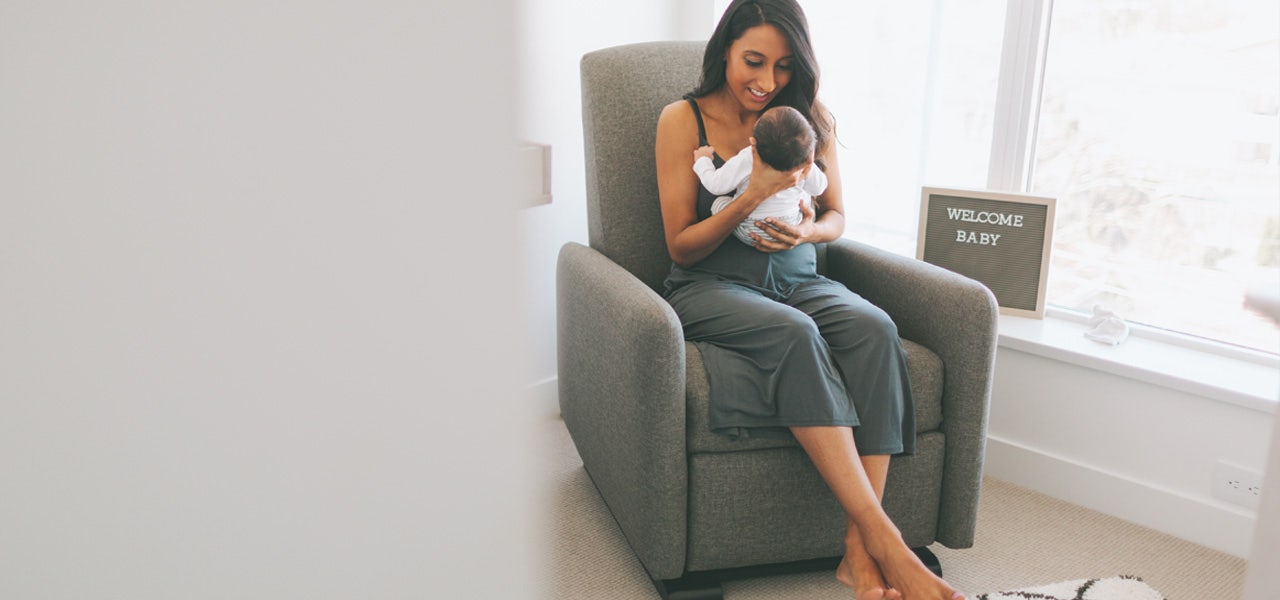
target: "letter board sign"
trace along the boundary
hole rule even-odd
[[[995,294],[1001,313],[1043,318],[1045,306],[1045,294],[1055,212],[1056,199],[1008,193],[924,187],[922,195],[917,251],[917,258],[974,279],[986,285]]]

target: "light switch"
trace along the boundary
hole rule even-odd
[[[518,186],[520,191],[519,200],[521,207],[530,207],[545,204],[549,204],[552,200],[551,187],[551,145],[528,142],[521,142],[518,148],[519,179]]]

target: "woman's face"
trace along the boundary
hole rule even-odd
[[[726,87],[745,109],[753,111],[762,111],[790,81],[793,63],[792,50],[786,38],[776,26],[765,24],[748,29],[730,47],[726,54]]]

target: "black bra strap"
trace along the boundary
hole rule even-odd
[[[705,128],[703,119],[695,99],[690,93],[682,97],[690,104],[694,112],[697,121],[699,137],[699,146],[705,146],[709,145],[707,141]]]

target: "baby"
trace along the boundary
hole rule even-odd
[[[802,218],[800,202],[811,202],[812,198],[824,192],[828,183],[826,175],[812,164],[817,137],[811,125],[800,112],[790,106],[779,106],[767,110],[760,117],[753,131],[757,151],[764,163],[779,171],[791,171],[803,165],[807,165],[805,178],[801,184],[782,191],[766,199],[734,230],[734,235],[746,244],[754,246],[755,241],[750,234],[754,233],[768,239],[774,239],[754,223],[771,217],[791,225],[799,223]],[[705,188],[713,194],[734,194],[718,197],[712,205],[712,214],[718,213],[746,189],[753,163],[752,146],[749,145],[716,170],[711,157],[715,150],[710,145],[695,149],[693,168]]]

